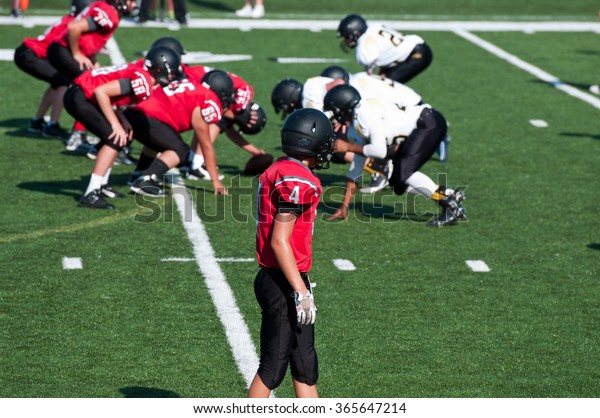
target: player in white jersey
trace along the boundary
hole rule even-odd
[[[351,85],[339,85],[330,90],[324,98],[324,110],[331,113],[333,118],[340,124],[352,123],[348,135],[352,142],[336,141],[335,150],[339,152],[354,152],[354,159],[346,175],[346,190],[342,204],[328,220],[347,219],[349,205],[356,191],[366,158],[380,158],[391,157],[393,164],[393,171],[389,179],[389,183],[395,193],[400,195],[406,192],[425,196],[438,202],[443,209],[436,219],[430,222],[430,226],[444,226],[453,224],[466,217],[466,212],[461,203],[464,198],[464,191],[459,189],[454,190],[437,184],[429,177],[418,170],[430,159],[447,132],[447,123],[443,116],[436,110],[425,104],[403,107],[391,102],[382,101],[374,98],[362,100],[359,92]]]
[[[363,17],[352,13],[341,20],[337,30],[337,37],[343,38],[342,46],[343,50],[356,49],[356,60],[358,64],[364,66],[367,72],[372,73],[379,67],[379,74],[402,83],[406,83],[427,68],[432,62],[432,51],[422,38],[417,35],[405,35],[377,24],[369,25]]]

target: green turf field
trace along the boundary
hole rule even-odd
[[[340,202],[346,167],[338,165],[319,173],[326,189],[315,229],[313,282],[319,313],[316,328],[320,367],[319,392],[323,397],[537,397],[600,397],[600,249],[599,192],[600,109],[557,89],[451,31],[419,30],[435,52],[432,66],[408,84],[448,118],[452,140],[448,162],[429,161],[422,171],[451,185],[467,187],[468,221],[445,229],[429,229],[423,223],[437,208],[430,202],[394,196],[387,192],[357,197],[348,222],[328,223],[323,220]],[[2,169],[0,246],[0,397],[244,397],[247,382],[224,330],[203,266],[194,262],[195,252],[173,198],[159,203],[126,197],[115,202],[118,210],[107,212],[76,208],[76,203],[87,185],[93,161],[65,151],[62,142],[27,133],[26,127],[46,86],[18,70],[11,61],[0,61],[0,165]],[[255,87],[255,98],[268,112],[268,126],[251,142],[278,156],[281,121],[270,106],[270,90],[284,76],[303,80],[319,73],[326,64],[278,64],[272,57],[338,58],[351,71],[360,71],[352,56],[343,54],[333,31],[220,29],[121,27],[114,37],[125,59],[134,59],[159,36],[178,36],[188,51],[252,55],[252,60],[217,64],[246,78]],[[374,16],[413,17],[431,15],[498,20],[497,16],[554,16],[547,21],[572,20],[593,22],[599,6],[591,1],[436,1],[436,10],[421,10],[416,2],[351,2],[265,2],[278,18],[336,18],[355,10]],[[217,142],[218,161],[231,196],[214,198],[209,182],[185,181],[214,253],[218,259],[254,257],[255,224],[252,212],[256,180],[240,173],[249,155],[222,137]],[[583,92],[600,81],[600,36],[594,31],[534,32],[497,30],[471,33]],[[255,262],[216,261],[230,287],[254,347],[258,346],[260,313],[253,292]],[[242,0],[218,2],[188,1],[192,17],[230,17]],[[46,28],[0,25],[0,49],[16,48],[24,38],[38,35]],[[113,183],[122,193],[131,167],[118,166],[113,169]],[[492,270],[486,273],[471,272],[465,260],[483,260]],[[63,257],[81,257],[83,269],[63,269]],[[334,266],[332,259],[349,259],[357,269],[343,272]],[[293,397],[289,376],[277,392],[278,397]],[[546,120],[548,128],[535,128],[528,121]],[[73,119],[63,111],[62,125],[69,128]],[[65,2],[47,1],[50,12]],[[191,261],[160,261],[175,258]]]

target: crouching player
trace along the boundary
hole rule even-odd
[[[257,258],[260,268],[254,283],[255,294],[262,311],[260,354],[260,364],[249,390],[248,397],[268,397],[271,391],[281,384],[289,364],[296,397],[317,397],[318,364],[314,343],[314,325],[316,310],[308,276],[312,263],[312,234],[317,208],[322,191],[320,180],[313,174],[312,169],[328,168],[332,154],[334,138],[332,125],[324,113],[315,109],[300,109],[289,115],[281,129],[282,149],[286,156],[280,158],[260,176],[257,194],[257,227],[256,248]]]

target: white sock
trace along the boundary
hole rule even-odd
[[[109,168],[103,177],[102,182],[102,184],[103,186],[108,184],[108,182],[111,172],[112,168]]]
[[[197,169],[201,167],[204,163],[204,159],[203,155],[194,154],[192,161],[192,169]]]
[[[102,184],[103,176],[92,174],[90,178],[90,181],[87,189],[85,193],[86,196],[91,192],[95,190],[99,190],[101,188]]]
[[[406,180],[406,184],[408,185],[407,192],[418,195],[424,195],[430,199],[434,192],[438,189],[438,185],[428,176],[421,172],[417,171]]]

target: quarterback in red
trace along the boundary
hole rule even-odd
[[[36,78],[48,82],[50,85],[44,94],[37,111],[28,128],[30,132],[40,132],[46,137],[66,135],[59,127],[58,122],[63,105],[62,96],[57,95],[56,89],[69,83],[67,77],[50,64],[47,57],[47,51],[50,44],[61,39],[66,33],[68,24],[73,21],[78,14],[90,4],[93,0],[72,0],[71,12],[56,22],[43,33],[35,38],[25,38],[23,42],[15,51],[14,60],[16,65],[22,70]],[[46,129],[43,117],[50,107],[52,108],[49,125],[52,129]]]
[[[260,268],[254,283],[255,294],[262,311],[260,362],[258,370],[249,389],[248,397],[269,397],[271,391],[281,385],[289,365],[296,397],[317,397],[318,363],[314,343],[314,325],[316,310],[308,276],[312,263],[312,235],[317,206],[322,192],[320,180],[313,174],[312,169],[327,168],[332,157],[334,137],[331,123],[325,114],[315,109],[301,109],[289,115],[281,129],[282,149],[286,156],[279,159],[260,176],[257,194],[257,224],[256,253]]]

